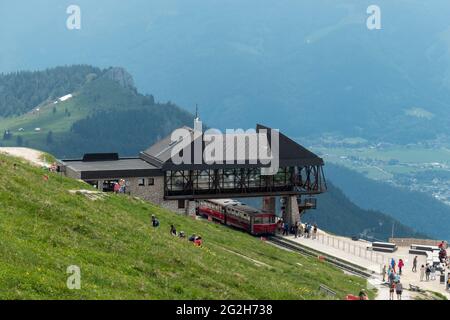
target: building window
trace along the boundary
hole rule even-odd
[[[178,209],[185,209],[185,200],[178,200]]]
[[[149,186],[153,186],[154,184],[154,178],[148,178],[148,184]]]
[[[145,179],[144,178],[140,178],[138,181],[138,185],[141,186],[145,186]]]

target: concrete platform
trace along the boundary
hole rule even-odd
[[[412,272],[412,266],[413,260],[416,255],[409,254],[409,247],[399,247],[397,251],[392,253],[375,253],[383,256],[374,258],[367,249],[371,244],[364,241],[353,241],[349,238],[330,235],[320,229],[317,239],[296,238],[292,235],[284,237],[290,240],[301,244],[310,248],[344,260],[375,272],[374,276],[368,281],[368,284],[378,289],[378,295],[377,300],[389,300],[389,290],[387,286],[383,285],[381,271],[384,264],[388,265],[392,257],[398,262],[401,257],[405,264],[402,274],[401,279],[404,289],[402,300],[407,300],[414,299],[418,293],[408,291],[410,284],[418,286],[422,289],[440,293],[450,299],[450,292],[445,290],[445,285],[439,283],[439,273],[436,273],[436,280],[424,281],[420,281],[420,266],[426,263],[426,257],[418,255],[418,272]],[[360,254],[359,248],[366,251],[364,254]],[[332,242],[332,237],[334,240],[334,245]]]

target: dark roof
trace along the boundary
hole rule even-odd
[[[161,165],[170,160],[171,156],[171,151],[177,144],[182,141],[174,142],[171,141],[171,135],[169,135],[164,138],[160,140],[141,153],[141,158],[149,157],[144,160],[149,160]],[[192,140],[194,132],[192,128],[185,126],[182,129],[186,129]]]
[[[63,160],[62,164],[70,168],[76,172],[80,172],[81,179],[95,179],[121,177],[135,177],[158,176],[162,175],[165,170],[200,170],[207,169],[256,168],[267,167],[271,164],[265,164],[257,159],[250,159],[249,151],[241,162],[235,161],[231,163],[217,163],[209,164],[204,161],[203,156],[203,152],[207,144],[203,141],[204,133],[195,135],[194,129],[187,127],[182,127],[186,130],[186,135],[175,142],[171,142],[171,134],[140,153],[139,158],[119,158],[117,154],[91,154],[85,155],[84,160]],[[279,133],[279,167],[298,166],[309,166],[324,165],[323,159],[313,153],[281,133]],[[190,147],[190,154],[191,164],[177,164],[173,163],[171,156],[174,147],[183,142],[189,136],[191,144],[183,149],[183,152],[189,152]],[[196,141],[193,141],[195,136],[202,149],[202,158],[200,164],[194,164],[194,153]],[[266,130],[270,147],[272,147],[271,136],[272,128],[257,124],[255,135],[263,130]],[[230,146],[225,143],[223,152],[229,151]],[[237,142],[234,146],[235,159],[237,152]],[[223,141],[231,135],[222,135]],[[246,141],[246,149],[249,150],[249,141]]]
[[[280,166],[299,166],[320,165],[324,165],[323,159],[319,157],[315,154],[283,134],[279,131],[279,152]],[[268,127],[258,124],[257,127],[257,131],[263,130],[267,130],[268,137],[270,143],[270,133],[272,129]]]
[[[193,151],[195,146],[194,135],[194,130],[188,127],[184,127],[188,132],[192,141],[189,147],[184,147],[183,152],[189,152],[190,147],[191,164],[174,164],[171,158],[173,148],[183,141],[181,140],[172,143],[170,135],[161,140],[145,151],[141,153],[141,158],[155,165],[161,166],[163,170],[184,170],[195,169],[199,170],[204,169],[218,169],[248,167],[265,167],[270,166],[259,161],[252,161],[253,159],[249,159],[249,154],[246,154],[245,162],[241,163],[236,161],[233,163],[220,163],[208,164],[202,159],[201,163],[195,164]],[[286,166],[299,166],[320,165],[324,164],[323,159],[313,153],[281,133],[279,133],[279,165],[283,167]],[[267,130],[268,140],[270,145],[271,128],[257,124],[256,133],[258,133],[262,130]],[[202,147],[202,156],[206,146],[203,140],[203,135],[197,138]],[[225,143],[224,150],[224,155],[228,146]],[[250,143],[246,142],[247,150]],[[235,145],[235,156],[237,145]],[[225,135],[222,136],[225,142]]]
[[[139,158],[123,158],[118,160],[100,161],[67,160],[63,160],[61,163],[76,172],[80,172],[81,176],[81,179],[90,179],[113,178],[142,177],[162,175],[161,169]]]

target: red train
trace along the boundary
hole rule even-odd
[[[275,213],[263,212],[238,201],[230,199],[221,199],[219,200],[198,200],[196,209],[198,215],[208,217],[223,224],[242,229],[253,235],[261,235],[274,234],[277,227],[275,219],[276,218]]]

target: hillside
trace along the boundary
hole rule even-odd
[[[0,117],[18,116],[26,113],[46,103],[51,103],[58,98],[70,93],[77,91],[88,81],[105,72],[98,68],[85,65],[77,65],[79,66],[58,67],[41,71],[30,72],[26,71],[15,72],[6,74],[0,74]]]
[[[108,195],[94,201],[81,194],[72,194],[69,190],[89,189],[85,183],[50,174],[47,182],[43,177],[46,172],[28,165],[20,160],[0,155],[0,200],[2,204],[0,211],[0,299],[324,299],[318,292],[319,284],[323,283],[335,290],[340,298],[349,293],[355,294],[365,286],[365,280],[348,275],[316,260],[278,249],[250,235],[202,220],[197,220],[172,213],[150,204],[126,196]],[[189,234],[201,234],[204,240],[203,248],[195,247],[186,240],[175,238],[168,233],[170,223]],[[81,268],[81,290],[67,290],[66,285],[67,277],[66,268],[74,264]],[[158,229],[151,228],[150,223],[150,214],[156,214],[162,223]],[[15,170],[13,163],[19,164]]]
[[[336,186],[340,188],[349,199],[357,205],[366,210],[376,210],[381,211],[396,219],[405,225],[415,229],[419,232],[427,234],[435,238],[441,239],[450,239],[450,207],[426,194],[419,192],[414,192],[369,179],[358,173],[349,169],[339,166],[328,164],[326,170],[326,174],[333,182]]]
[[[21,114],[10,115],[8,101],[0,99],[0,115],[6,115],[0,121],[0,132],[4,133],[0,146],[27,146],[47,151],[59,157],[78,157],[87,152],[118,152],[124,155],[135,155],[146,148],[159,137],[169,134],[172,130],[183,125],[191,124],[193,116],[171,103],[157,103],[152,95],[142,95],[137,92],[131,75],[121,68],[100,69],[87,66],[56,67],[38,72],[23,72],[4,75],[0,75],[0,82],[9,81],[16,84],[16,87],[6,86],[2,95],[18,101],[23,105]],[[69,84],[61,85],[60,81],[47,81],[52,76],[63,79]],[[55,103],[57,99],[72,93],[72,98]],[[27,92],[26,98],[22,92]]]
[[[342,191],[333,184],[328,181],[328,189],[325,194],[318,196],[317,210],[308,211],[303,220],[313,223],[317,223],[323,229],[336,234],[350,237],[357,236],[371,240],[378,240],[387,241],[392,233],[392,226],[394,223],[395,237],[430,238],[422,232],[418,232],[414,228],[407,226],[394,218],[379,211],[363,209],[352,202],[346,197]]]

